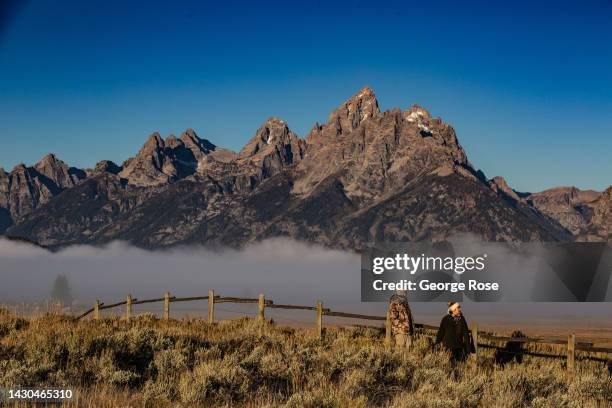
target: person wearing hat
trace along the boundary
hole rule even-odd
[[[389,307],[389,313],[391,324],[391,330],[394,340],[395,346],[399,348],[409,348],[412,343],[412,338],[414,331],[414,324],[410,308],[407,299],[405,290],[399,290],[390,298]]]
[[[448,303],[448,314],[442,318],[435,342],[436,345],[441,343],[451,354],[451,359],[453,362],[464,361],[470,352],[474,354],[475,350],[471,334],[466,321],[461,311],[460,303],[452,301]]]

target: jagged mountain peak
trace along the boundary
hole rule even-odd
[[[119,173],[120,177],[127,179],[130,184],[145,186],[151,186],[160,185],[182,179],[204,168],[207,156],[217,147],[207,140],[199,138],[194,130],[189,128],[178,138],[174,135],[170,135],[164,141],[158,132],[152,133],[147,139],[145,143],[136,156],[125,161]]]
[[[490,180],[493,182],[497,184],[499,186],[508,189],[510,188],[507,182],[503,176],[495,176]]]
[[[159,149],[165,147],[165,143],[159,132],[155,131],[148,137],[146,141],[141,150],[141,152],[147,151],[153,149]]]
[[[276,117],[270,117],[259,127],[255,134],[243,148],[239,151],[236,162],[239,167],[245,165],[249,172],[253,171],[253,176],[255,180],[262,180],[279,173],[283,169],[296,163],[302,160],[305,154],[306,142],[291,131],[286,121]]]
[[[178,138],[172,134],[163,140],[157,131],[149,136],[137,155],[129,159],[120,167],[111,162],[101,162],[95,167],[100,173],[119,173],[119,177],[89,171],[92,177],[61,194],[44,183],[46,178],[29,167],[0,181],[0,210],[10,211],[11,234],[30,237],[50,245],[60,246],[72,243],[103,243],[115,239],[127,240],[146,247],[161,247],[193,242],[238,245],[269,237],[288,236],[337,247],[359,249],[365,242],[434,239],[443,239],[457,232],[473,232],[489,240],[564,240],[573,238],[561,225],[576,233],[584,231],[594,237],[610,237],[612,190],[601,200],[592,203],[574,202],[557,204],[556,199],[515,192],[501,176],[489,180],[481,173],[473,171],[452,127],[417,104],[403,111],[398,108],[381,112],[373,89],[364,87],[330,114],[330,121],[323,125],[315,124],[306,140],[298,137],[281,118],[271,117],[264,122],[238,154],[215,146],[188,128]],[[550,218],[543,213],[547,205],[551,207]],[[0,232],[9,224],[0,221]],[[55,163],[57,158],[50,157],[46,162]]]
[[[378,107],[378,102],[375,93],[369,86],[365,86],[362,88],[345,103],[348,105],[353,105],[359,102],[359,101],[372,104],[374,106]]]
[[[122,169],[121,167],[116,164],[112,161],[108,160],[103,160],[99,162],[98,162],[95,167],[93,172],[94,174],[105,173],[118,174]]]
[[[269,117],[266,121],[258,130],[256,135],[267,144],[282,143],[289,143],[294,138],[298,136],[289,129],[287,122],[277,117]]]
[[[494,176],[489,182],[490,187],[499,194],[501,193],[516,201],[522,200],[521,199],[514,189],[511,188],[505,179],[501,176]]]
[[[33,166],[29,167],[23,163],[17,164],[9,174],[0,170],[0,176],[3,180],[0,184],[0,213],[4,212],[4,220],[0,220],[0,234],[11,223],[48,202],[55,196],[66,189],[74,187],[88,176],[83,170],[69,166],[51,153],[46,155]],[[10,222],[5,218],[10,213]]]
[[[406,109],[403,113],[405,119],[410,122],[417,122],[423,119],[430,119],[431,116],[428,110],[417,104],[413,104],[410,108]]]
[[[15,165],[11,171],[11,173],[16,172],[22,172],[27,171],[27,167],[23,162]]]
[[[344,186],[349,196],[365,200],[375,200],[382,194],[392,193],[416,176],[428,172],[439,174],[451,174],[457,172],[472,178],[466,154],[460,144],[452,127],[437,118],[432,118],[428,111],[417,104],[403,112],[399,108],[380,112],[374,92],[366,86],[330,115],[330,122],[323,126],[314,126],[307,138],[307,154],[302,166],[306,175],[295,184],[295,190],[301,194],[309,194],[325,178],[334,174],[342,174]]]
[[[264,152],[274,148],[274,146],[281,146],[290,145],[294,139],[298,139],[298,137],[288,126],[287,122],[277,117],[270,117],[259,127],[255,134],[244,147],[240,150],[239,155],[240,158],[245,158],[253,156],[261,152]]]
[[[38,163],[49,163],[60,162],[60,161],[54,153],[49,153],[43,157]]]
[[[173,134],[170,135],[165,138],[164,142],[165,146],[169,147],[170,148],[175,148],[179,146],[183,145],[183,142]]]
[[[193,128],[188,128],[181,134],[180,139],[184,142],[189,141],[193,141],[198,142],[201,140]]]
[[[180,139],[184,141],[187,140],[202,140],[197,134],[194,129],[190,128],[187,128],[181,135]]]
[[[65,162],[57,158],[56,154],[50,153],[43,157],[40,161],[36,163],[33,167],[35,170],[49,177],[52,173],[59,171],[68,171],[68,167]]]
[[[188,149],[192,150],[197,158],[198,154],[194,150],[198,149],[206,153],[207,153],[216,149],[216,145],[215,145],[206,139],[200,138],[197,134],[192,128],[188,128],[181,134],[180,139],[185,145]]]
[[[287,122],[284,120],[280,118],[273,116],[267,119],[262,126],[287,126]]]
[[[172,178],[174,172],[174,168],[167,168],[172,165],[166,160],[165,147],[165,143],[159,132],[153,132],[148,138],[136,156],[127,160],[123,163],[121,172],[119,174],[120,177],[127,179],[130,183],[138,185],[156,185],[169,182]]]
[[[56,188],[60,189],[69,188],[75,186],[78,182],[87,176],[83,170],[68,166],[65,162],[61,160],[54,154],[50,152],[33,167],[35,171],[46,177],[50,181],[54,183]]]
[[[370,87],[366,86],[346,101],[337,109],[332,112],[328,119],[328,125],[335,126],[337,134],[352,130],[358,127],[363,121],[380,113],[379,105],[374,92]]]

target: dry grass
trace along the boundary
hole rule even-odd
[[[445,353],[431,351],[431,338],[424,336],[418,338],[413,349],[407,353],[384,350],[381,330],[361,328],[328,328],[322,340],[315,339],[311,330],[266,325],[263,330],[250,318],[212,324],[196,319],[162,321],[152,316],[140,316],[129,322],[117,318],[76,322],[66,317],[50,315],[25,320],[5,312],[0,314],[0,386],[72,387],[77,392],[77,405],[85,407],[198,407],[373,407],[576,407],[604,405],[612,400],[612,380],[601,363],[580,361],[574,381],[566,381],[564,361],[527,357],[522,365],[495,366],[491,350],[483,350],[476,365],[475,358],[453,369]]]

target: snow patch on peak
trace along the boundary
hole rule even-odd
[[[418,123],[417,125],[421,130],[426,132],[431,133],[431,131],[429,127],[421,123]]]
[[[265,122],[267,123],[275,125],[286,125],[286,121],[276,117],[271,117]]]
[[[424,111],[419,109],[412,111],[407,117],[407,121],[412,122],[418,121],[420,120],[426,115]]]
[[[433,132],[429,126],[429,120],[430,116],[428,112],[416,105],[407,110],[403,112],[403,116],[406,121],[410,123],[416,124],[420,131],[430,134]]]

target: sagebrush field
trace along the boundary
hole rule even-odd
[[[453,369],[445,352],[431,350],[431,337],[419,335],[411,352],[405,353],[385,349],[383,342],[384,332],[375,328],[326,328],[322,340],[315,338],[312,330],[277,326],[268,323],[262,328],[252,319],[247,318],[210,324],[200,319],[161,320],[149,315],[139,316],[129,321],[118,318],[76,322],[68,316],[48,315],[26,319],[1,311],[0,316],[0,386],[41,386],[72,387],[77,395],[77,406],[92,407],[293,407],[297,408],[344,407],[562,407],[607,406],[612,399],[612,379],[602,363],[578,361],[575,379],[567,380],[563,360],[525,356],[523,364],[495,365],[491,349],[480,349],[477,362],[474,357]]]

